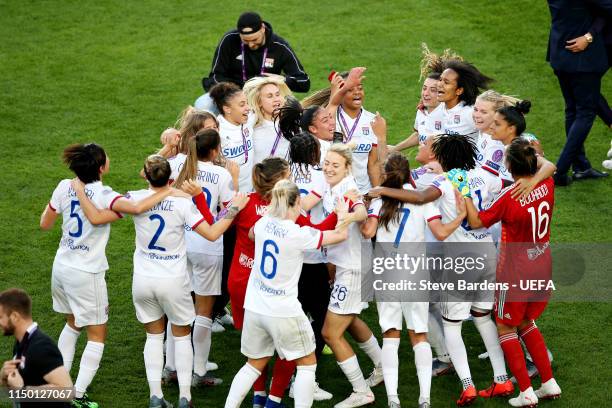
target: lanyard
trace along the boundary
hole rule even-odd
[[[242,78],[243,82],[247,81],[246,69],[245,56],[245,47],[244,43],[241,42],[242,72]],[[265,72],[265,62],[267,57],[268,49],[269,48],[265,47],[263,53],[262,64],[261,66],[260,75],[263,75]]]
[[[340,106],[339,105],[338,110],[339,116],[341,121],[341,125],[344,129],[347,134],[344,143],[346,143],[350,142],[355,131],[357,127],[360,117],[362,113],[362,109],[360,109],[359,113],[355,119],[354,123],[349,132],[348,127],[348,126],[345,120],[342,107]]]
[[[245,160],[244,164],[246,164],[248,161],[248,147],[247,138],[246,140],[244,125],[241,125],[241,132],[243,144],[243,148],[245,156]],[[245,130],[248,131],[248,129]]]

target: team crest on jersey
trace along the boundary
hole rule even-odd
[[[362,126],[362,134],[367,136],[368,134],[369,136],[369,128],[368,126],[364,126],[363,128]]]
[[[244,137],[248,137],[250,133],[250,132],[248,128],[244,128],[242,132],[244,136]]]
[[[503,152],[501,149],[495,151],[492,156],[492,160],[495,162],[499,162],[502,160],[503,156]]]
[[[435,121],[434,126],[436,130],[441,130],[442,126],[442,122],[440,121]]]
[[[459,124],[460,122],[460,115],[454,115],[454,122],[455,124]]]
[[[266,58],[264,64],[265,68],[273,68],[275,59],[271,58]]]

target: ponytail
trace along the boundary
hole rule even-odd
[[[295,206],[300,195],[299,189],[294,183],[289,180],[284,179],[277,182],[276,183],[271,191],[271,202],[267,214],[273,217],[281,219],[286,218],[288,211]]]
[[[63,153],[62,158],[64,162],[75,174],[83,183],[88,184],[100,180],[100,167],[105,166],[107,159],[104,149],[100,146],[94,143],[87,144],[74,144],[66,147]]]
[[[265,159],[260,163],[255,164],[252,174],[252,180],[255,191],[265,200],[269,200],[270,196],[270,193],[277,181],[287,177],[289,170],[289,166],[286,160],[276,157],[270,157]]]
[[[188,146],[187,157],[178,177],[175,182],[179,188],[186,180],[192,180],[196,178],[198,169],[198,162],[210,159],[210,153],[220,145],[220,137],[217,131],[213,129],[205,129],[198,132],[194,137],[189,139]]]
[[[505,121],[510,125],[515,127],[515,137],[519,136],[525,131],[526,127],[525,115],[530,111],[531,106],[531,102],[528,100],[522,100],[513,105],[504,107],[497,110],[498,113],[503,116]]]
[[[402,186],[410,181],[410,169],[408,160],[404,156],[399,153],[392,153],[387,159],[384,166],[384,180],[380,186],[398,189],[404,188]],[[399,210],[403,204],[400,200],[384,196],[382,198],[383,203],[381,209],[379,219],[379,223],[389,231],[389,225],[393,222],[399,222],[400,215]]]

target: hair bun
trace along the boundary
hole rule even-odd
[[[524,115],[528,113],[529,113],[531,106],[531,102],[528,100],[522,100],[518,102],[517,102],[515,106],[515,107],[518,111]]]

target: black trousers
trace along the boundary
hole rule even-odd
[[[585,154],[584,143],[589,133],[598,110],[602,73],[578,72],[568,72],[556,70],[555,73],[558,79],[565,102],[565,120],[566,142],[557,162],[557,173],[562,175],[567,173],[572,166],[574,172],[588,170],[591,165]]]
[[[309,315],[312,319],[311,325],[315,335],[316,345],[315,354],[318,360],[320,358],[322,350],[325,345],[322,334],[322,329],[325,319],[331,291],[329,283],[329,276],[327,268],[324,263],[316,264],[310,264],[304,263],[298,286],[298,298],[305,313]]]

